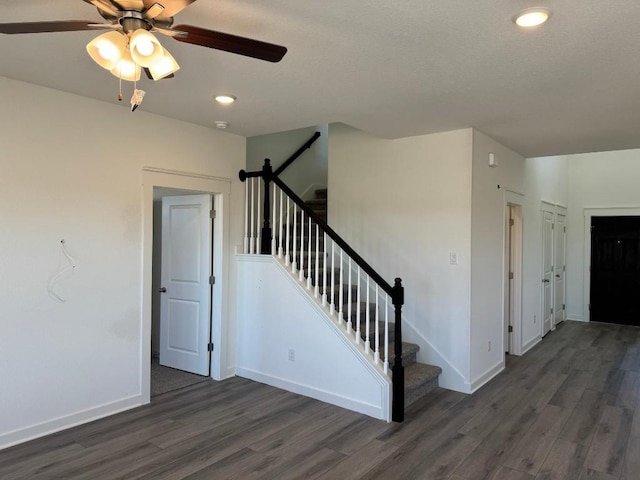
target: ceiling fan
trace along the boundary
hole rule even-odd
[[[105,29],[109,31],[93,39],[87,46],[87,51],[94,61],[122,80],[137,81],[143,69],[148,77],[154,80],[170,77],[180,68],[169,52],[162,46],[152,32],[157,32],[171,37],[178,41],[229,52],[271,62],[279,62],[288,51],[285,47],[252,39],[189,25],[173,25],[175,15],[197,0],[83,0],[95,7],[107,23],[96,23],[91,21],[79,20],[9,23],[0,23],[0,33],[9,34],[18,34],[91,30]]]

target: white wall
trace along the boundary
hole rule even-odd
[[[141,382],[142,322],[142,166],[231,178],[229,250],[241,241],[243,190],[236,173],[245,165],[245,139],[236,136],[138,111],[132,114],[125,106],[100,102],[0,77],[1,124],[0,137],[0,191],[2,195],[0,241],[0,374],[4,385],[0,392],[0,447],[142,403]],[[47,280],[65,263],[59,246],[62,238],[78,264],[72,275],[58,285],[57,292],[68,301],[61,303],[47,295]]]
[[[588,271],[585,267],[585,243],[590,241],[585,236],[585,209],[619,209],[618,214],[622,215],[627,208],[640,208],[640,189],[638,184],[640,177],[640,149],[573,155],[568,156],[569,213],[568,226],[567,291],[567,313],[569,317],[578,320],[588,320],[588,313],[583,306],[588,302],[588,294],[585,290],[585,282]]]
[[[348,339],[334,319],[329,318],[319,302],[309,295],[306,288],[275,257],[256,255],[242,255],[237,257],[238,269],[238,283],[241,294],[238,298],[238,339],[237,374],[244,377],[338,405],[381,419],[390,420],[391,383],[389,378],[370,364],[358,353],[363,347]],[[293,360],[288,356],[293,349]]]
[[[327,186],[327,171],[328,161],[327,157],[328,133],[328,126],[326,125],[304,128],[283,132],[252,137],[247,139],[247,171],[261,170],[264,163],[264,158],[269,158],[274,170],[282,164],[318,131],[321,135],[310,148],[306,150],[279,177],[299,196],[305,200],[313,198],[314,189]]]
[[[479,387],[504,368],[503,333],[504,275],[505,192],[522,193],[524,184],[524,157],[512,151],[480,132],[473,130],[473,171],[471,209],[471,339],[470,374],[472,389]],[[489,152],[494,154],[497,166],[489,167]]]
[[[405,286],[404,337],[421,346],[419,361],[442,366],[441,386],[464,391],[469,377],[469,351],[471,219],[471,165],[472,133],[471,129],[393,140],[381,139],[342,124],[331,124],[329,128],[329,224],[374,268],[391,284],[395,277],[401,277]],[[449,265],[449,252],[457,252],[459,265]]]

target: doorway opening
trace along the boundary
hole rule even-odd
[[[640,290],[640,216],[592,216],[590,228],[591,238],[589,316],[590,321],[602,322],[640,326],[640,300],[637,295]]]
[[[503,283],[504,287],[503,302],[504,307],[503,314],[503,353],[514,355],[521,355],[522,347],[521,337],[522,268],[522,204],[514,203],[519,198],[507,199],[505,207],[504,246],[504,264]]]
[[[208,348],[211,344],[212,304],[213,286],[210,281],[213,277],[213,242],[212,195],[206,193],[173,189],[161,187],[154,189],[153,218],[152,326],[151,331],[151,397],[205,381],[211,376],[211,356]]]
[[[210,358],[210,372],[208,363],[205,378],[221,379],[233,375],[228,371],[232,368],[227,364],[228,351],[233,345],[233,341],[228,338],[228,327],[222,322],[228,307],[227,285],[229,257],[227,249],[229,226],[229,199],[232,181],[228,179],[184,172],[177,172],[145,167],[142,172],[143,196],[143,207],[142,316],[140,367],[140,389],[143,403],[149,403],[151,394],[152,336],[156,336],[153,342],[154,348],[158,341],[153,327],[154,296],[162,286],[154,278],[154,255],[154,197],[182,194],[203,194],[209,197],[216,213],[212,220],[207,211],[207,217],[215,233],[210,248],[209,262],[197,262],[205,272],[211,271],[216,284],[211,287],[211,308],[206,312],[209,323],[210,336],[205,335],[207,354]],[[188,300],[178,306],[190,308]],[[190,350],[183,345],[178,345],[184,350]]]

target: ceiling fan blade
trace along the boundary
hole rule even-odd
[[[148,9],[156,3],[160,3],[164,8],[163,17],[172,17],[196,1],[197,0],[143,0],[144,6]]]
[[[119,17],[120,13],[117,7],[112,4],[109,0],[83,0],[87,3],[91,4],[100,10],[100,11],[112,16]]]
[[[17,23],[8,23],[0,24],[0,33],[9,34],[23,34],[32,33],[55,32],[80,31],[85,30],[94,30],[101,25],[93,21],[71,20],[66,21],[27,22]]]
[[[205,29],[189,25],[179,25],[174,27],[175,30],[189,33],[186,37],[174,36],[174,38],[179,41],[225,51],[271,62],[279,62],[287,52],[286,47],[247,38],[220,32]]]

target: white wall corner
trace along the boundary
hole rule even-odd
[[[472,393],[476,391],[491,380],[505,369],[505,363],[503,359],[492,367],[487,370],[481,375],[473,381],[471,383],[469,386],[469,392],[467,393]]]

